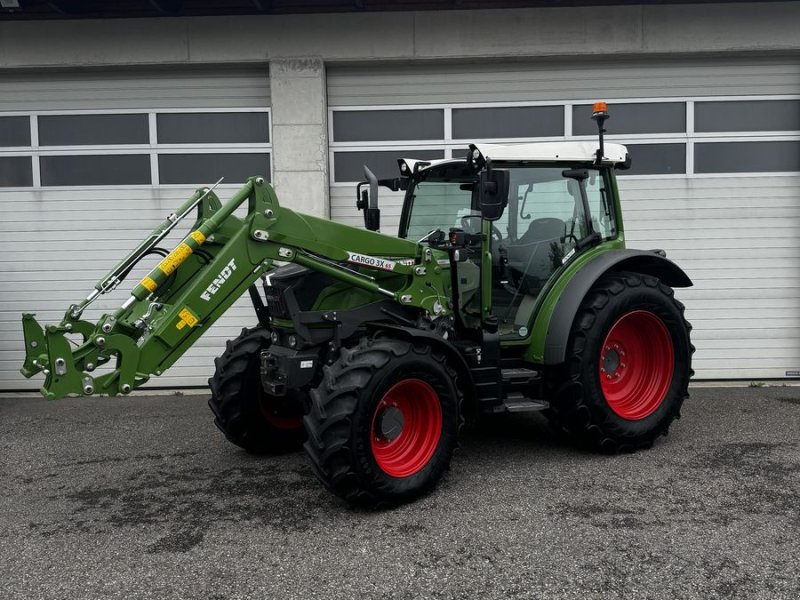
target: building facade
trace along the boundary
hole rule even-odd
[[[354,225],[363,223],[355,208],[355,185],[366,162],[381,176],[393,175],[396,156],[431,158],[462,154],[468,143],[478,141],[505,143],[595,138],[590,103],[601,98],[610,104],[609,139],[629,145],[634,167],[619,177],[628,246],[663,249],[688,272],[696,286],[679,292],[694,328],[696,378],[761,380],[800,377],[800,31],[800,2],[723,2],[417,11],[395,11],[156,18],[0,20],[0,278],[0,389],[31,389],[37,385],[17,373],[24,356],[19,313],[32,310],[45,322],[54,322],[157,223],[197,187],[225,177],[218,190],[224,198],[251,173],[269,176],[283,205]],[[246,298],[220,320],[180,362],[151,386],[203,385],[227,339],[255,320]],[[380,196],[384,234],[396,231],[402,196],[388,192]],[[127,295],[127,287],[95,303],[89,319],[116,307]]]

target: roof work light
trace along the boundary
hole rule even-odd
[[[603,101],[598,101],[593,104],[593,111],[592,118],[598,123],[599,147],[596,153],[596,164],[600,164],[604,157],[604,134],[606,130],[604,127],[604,123],[609,117],[607,110],[607,103]]]

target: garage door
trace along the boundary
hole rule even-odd
[[[394,160],[398,155],[426,158],[461,155],[470,141],[513,142],[595,139],[595,124],[589,119],[591,102],[600,98],[610,101],[609,139],[629,145],[634,168],[619,178],[629,247],[662,248],[689,273],[696,287],[679,292],[694,328],[697,379],[768,379],[800,376],[800,84],[800,63],[795,58],[709,59],[651,62],[638,61],[529,63],[329,68],[328,75],[332,217],[347,223],[362,223],[354,207],[353,181],[361,178],[360,163],[368,162],[380,176],[395,176]],[[396,232],[402,196],[386,192],[382,197],[384,232]]]
[[[0,277],[4,284],[0,302],[0,389],[37,389],[41,379],[27,381],[18,373],[23,357],[20,312],[35,312],[41,323],[59,322],[69,304],[83,299],[105,273],[199,186],[226,177],[217,191],[223,199],[230,196],[250,174],[270,175],[269,79],[267,69],[230,67],[218,70],[204,69],[70,72],[0,75]],[[225,315],[166,375],[153,380],[149,386],[204,385],[213,368],[213,357],[221,353],[226,338],[237,335],[243,325],[253,325],[252,309],[243,301]],[[84,315],[89,321],[117,308],[129,294],[136,272],[117,291],[98,300]],[[171,248],[177,238],[161,243]]]

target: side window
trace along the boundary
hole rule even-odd
[[[577,183],[561,176],[562,169],[539,169],[520,169],[517,175],[519,179],[515,183],[518,194],[514,208],[514,221],[510,235],[518,243],[525,244],[556,237],[564,239],[564,251],[568,252],[577,240],[585,235],[585,222],[583,208]]]
[[[600,233],[603,238],[609,238],[614,236],[616,232],[615,224],[613,218],[613,209],[610,203],[610,197],[603,177],[595,171],[591,171],[590,176],[586,183],[587,197],[592,217],[592,222],[594,230]]]

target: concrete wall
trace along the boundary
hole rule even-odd
[[[292,208],[306,213],[325,217],[329,215],[327,108],[325,70],[323,61],[318,58],[296,58],[292,59],[275,59],[270,62],[273,150],[273,181],[278,197],[291,199]]]
[[[759,51],[797,51],[800,47],[800,2],[554,8],[264,16],[105,20],[25,21],[0,23],[0,68],[29,68],[186,63],[262,62],[278,58],[319,55],[326,61],[493,58],[518,56],[643,55]]]

